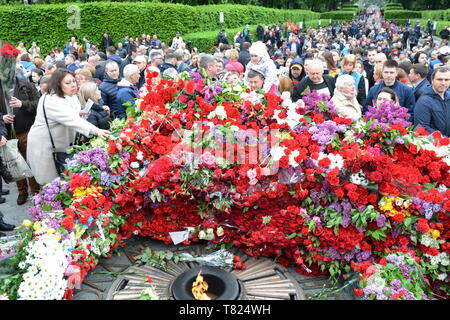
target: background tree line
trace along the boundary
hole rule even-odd
[[[358,1],[346,0],[260,0],[0,0],[0,5],[23,4],[24,2],[42,4],[65,3],[74,3],[101,2],[149,2],[172,3],[177,3],[194,6],[201,5],[228,4],[257,5],[270,8],[287,9],[305,9],[319,12],[335,10],[342,8],[344,4],[347,4]],[[380,2],[390,3],[401,3],[405,9],[422,10],[429,10],[450,9],[450,0],[386,0]],[[360,1],[367,4],[374,3],[378,4],[380,1],[372,0]]]

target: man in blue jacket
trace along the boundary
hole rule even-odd
[[[412,120],[414,109],[415,103],[415,99],[413,91],[410,87],[397,80],[396,79],[398,73],[397,69],[399,64],[393,60],[386,60],[383,65],[382,72],[383,81],[382,81],[371,88],[368,93],[363,109],[363,114],[367,112],[368,106],[373,106],[375,100],[376,100],[379,93],[382,88],[387,87],[391,88],[396,94],[399,100],[400,106],[407,108],[410,115],[410,119]]]
[[[100,84],[99,88],[104,105],[108,106],[110,108],[112,117],[115,118],[118,110],[118,106],[116,98],[118,89],[117,85],[120,80],[119,71],[119,67],[116,62],[111,60],[105,64],[105,70],[103,82]]]
[[[138,93],[138,89],[135,85],[139,82],[140,76],[140,72],[138,66],[134,64],[130,64],[125,67],[123,73],[124,75],[124,79],[118,83],[117,100],[118,109],[117,114],[117,118],[127,118],[126,109],[129,107],[134,107],[135,102]]]
[[[414,112],[414,124],[417,126],[421,126],[430,133],[439,130],[444,136],[450,137],[450,93],[448,90],[450,86],[450,66],[443,66],[435,69],[432,75],[432,83],[431,87],[427,88],[421,96],[416,104]]]

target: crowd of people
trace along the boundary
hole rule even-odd
[[[80,42],[73,36],[63,49],[55,48],[44,56],[36,42],[27,50],[22,41],[17,47],[21,52],[17,59],[16,84],[13,97],[9,103],[14,110],[12,115],[6,113],[4,98],[0,96],[0,122],[1,146],[11,137],[11,124],[14,124],[21,153],[27,160],[35,177],[17,182],[19,206],[27,202],[28,196],[38,193],[42,185],[52,181],[58,174],[52,160],[51,131],[57,151],[64,151],[76,141],[83,142],[95,135],[105,137],[109,134],[109,124],[114,118],[126,118],[126,109],[132,106],[139,92],[144,86],[147,72],[156,72],[162,77],[176,79],[180,73],[203,69],[211,79],[221,79],[233,86],[240,82],[256,92],[282,94],[296,102],[308,89],[329,95],[340,115],[356,119],[362,117],[370,106],[381,107],[387,100],[408,109],[411,122],[431,132],[437,130],[450,137],[450,50],[447,33],[438,41],[422,26],[400,25],[395,22],[381,21],[373,26],[366,22],[375,17],[363,10],[351,23],[336,23],[326,27],[308,28],[288,22],[271,26],[259,24],[253,37],[248,25],[231,40],[223,29],[218,35],[214,53],[201,53],[177,32],[171,43],[161,42],[156,35],[143,34],[140,38],[127,36],[115,43],[106,32],[98,46],[85,37]],[[0,232],[10,228],[0,218]],[[6,200],[0,196],[0,203]],[[9,191],[2,190],[3,195]]]

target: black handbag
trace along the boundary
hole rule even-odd
[[[52,154],[54,162],[57,172],[59,175],[63,173],[65,169],[64,167],[67,159],[72,159],[74,155],[73,153],[69,154],[70,153],[64,152],[56,151],[54,141],[52,137],[47,118],[45,108],[45,100],[47,95],[45,95],[43,103],[43,110],[45,119],[49,133],[50,138],[52,146]]]

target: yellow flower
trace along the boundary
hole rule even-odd
[[[61,236],[59,233],[55,233],[54,236],[57,241],[61,240],[62,237]]]
[[[436,239],[440,237],[440,232],[436,229],[430,229],[430,231],[429,231],[434,239]]]
[[[52,228],[50,228],[47,230],[47,234],[50,234],[55,233],[56,230]]]
[[[33,223],[29,220],[23,220],[22,225],[25,227],[30,227],[32,224]]]
[[[33,229],[36,231],[40,229],[41,227],[40,223],[37,221],[33,224]]]

